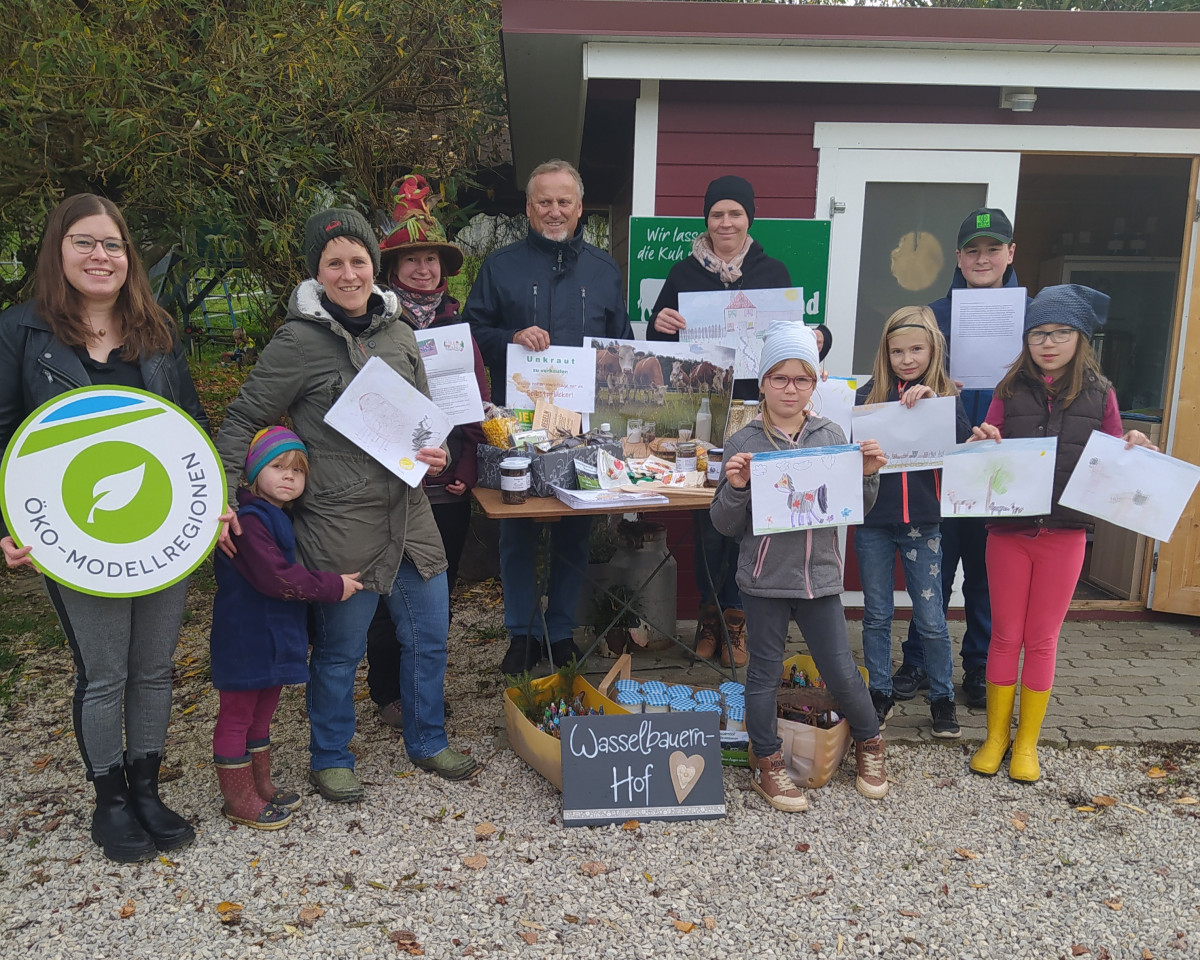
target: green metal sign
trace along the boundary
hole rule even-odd
[[[695,237],[705,229],[704,219],[697,217],[631,217],[629,232],[629,290],[628,301],[631,320],[649,321],[651,309],[672,266],[690,253]],[[803,288],[806,307],[806,321],[813,324],[823,322],[825,317],[830,237],[830,222],[825,220],[759,219],[754,221],[750,231],[751,236],[762,245],[768,255],[780,260],[787,266],[793,286]]]

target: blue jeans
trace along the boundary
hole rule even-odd
[[[709,577],[715,589],[715,601],[723,610],[743,608],[743,601],[735,579],[739,547],[738,541],[722,534],[715,528],[707,510],[692,511],[695,579],[702,598],[700,606],[711,606],[714,602],[713,590],[709,586]]]
[[[533,519],[500,520],[499,551],[505,611],[505,626],[511,637],[526,635],[540,637],[542,633],[538,607],[540,596],[534,595],[539,587],[538,552],[542,525]],[[589,559],[591,516],[567,516],[549,526],[550,555],[545,623],[550,643],[571,638],[577,623],[575,614]]]
[[[863,640],[864,658],[871,690],[890,696],[892,691],[891,629],[894,610],[893,595],[895,556],[899,549],[904,570],[906,587],[912,602],[912,619],[922,640],[932,699],[953,698],[952,672],[953,668],[949,635],[942,604],[941,568],[942,564],[941,538],[938,524],[893,524],[882,526],[861,526],[855,529],[854,542],[864,594]]]
[[[991,605],[986,564],[987,528],[985,518],[963,518],[943,519],[941,524],[943,557],[942,578],[943,612],[948,611],[954,579],[960,558],[964,569],[963,593],[966,628],[961,647],[963,671],[983,670],[986,665],[992,629]],[[925,658],[914,620],[902,645],[902,663],[920,670],[925,670]]]
[[[444,723],[443,683],[446,668],[449,604],[444,572],[425,581],[411,561],[404,559],[397,573],[391,594],[384,599],[396,629],[396,638],[400,648],[400,683],[404,742],[409,756],[417,760],[432,757],[448,746]],[[354,687],[355,673],[365,653],[367,631],[380,600],[379,594],[363,590],[341,603],[314,605],[315,620],[306,703],[309,716],[311,766],[312,770],[354,766],[354,757],[348,748],[355,731]]]

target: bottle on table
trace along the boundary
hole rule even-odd
[[[693,437],[697,442],[710,443],[712,418],[709,397],[702,397],[701,404],[696,416]]]

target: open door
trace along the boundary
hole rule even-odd
[[[1173,363],[1169,396],[1166,452],[1173,457],[1200,464],[1200,228],[1194,218],[1189,224],[1190,236],[1185,248],[1191,252],[1184,260],[1184,282],[1180,283],[1178,315],[1184,319]],[[1192,498],[1169,542],[1157,544],[1156,567],[1153,577],[1150,607],[1157,611],[1200,616],[1200,492],[1199,488]],[[1189,210],[1197,211],[1197,179],[1200,174],[1200,158],[1193,161]]]

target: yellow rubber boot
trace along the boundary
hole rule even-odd
[[[986,682],[986,698],[987,736],[984,743],[973,756],[970,762],[971,772],[991,777],[997,773],[1011,742],[1011,728],[1017,684],[1001,685]]]
[[[1011,752],[1009,772],[1010,779],[1022,782],[1034,782],[1039,779],[1040,771],[1037,753],[1037,746],[1051,691],[1033,691],[1022,684],[1021,689],[1017,730]]]

